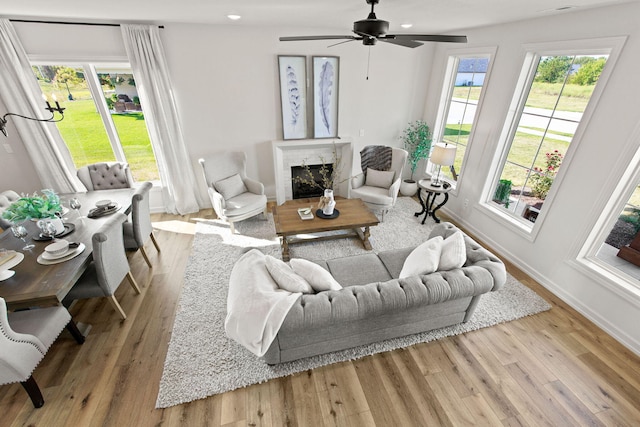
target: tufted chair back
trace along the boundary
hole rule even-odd
[[[77,175],[81,182],[84,184],[88,191],[107,190],[133,187],[134,181],[127,163],[121,162],[110,162],[106,163],[97,163],[78,168]]]
[[[158,252],[160,252],[160,248],[154,236],[150,213],[149,198],[149,192],[152,187],[151,182],[143,182],[137,189],[132,198],[131,221],[124,222],[123,226],[124,246],[128,249],[139,249],[145,261],[149,267],[153,267],[144,248],[145,244],[150,237]]]
[[[2,214],[14,201],[19,200],[21,196],[13,190],[6,190],[0,193],[0,228],[5,229],[10,228],[12,224],[11,222],[3,218],[2,219]]]

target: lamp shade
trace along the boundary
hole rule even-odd
[[[455,160],[456,149],[456,145],[451,144],[449,145],[442,143],[437,143],[434,147],[431,154],[430,159],[431,163],[442,166],[450,166],[454,164]]]

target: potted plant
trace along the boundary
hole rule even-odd
[[[421,160],[428,158],[430,152],[432,140],[432,135],[429,126],[424,121],[418,120],[410,124],[403,132],[402,138],[405,150],[408,152],[408,161],[410,165],[411,173],[411,178],[403,181],[400,188],[401,194],[405,196],[413,196],[417,191],[417,184],[413,177],[418,165]]]
[[[57,214],[62,212],[62,208],[59,197],[52,189],[44,189],[41,196],[36,193],[24,196],[14,202],[3,212],[2,217],[14,223],[31,219],[38,220],[42,219],[49,220],[54,223],[58,232],[64,231],[64,226]]]

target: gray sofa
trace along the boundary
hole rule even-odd
[[[405,259],[414,248],[367,254],[318,262],[329,271],[344,288],[312,294],[303,294],[295,303],[288,313],[274,340],[262,358],[267,364],[274,364],[377,342],[383,340],[427,331],[468,321],[472,316],[482,294],[500,289],[506,281],[506,268],[498,258],[469,237],[464,235],[467,259],[463,267],[445,271],[439,271],[426,275],[398,279]],[[446,238],[459,229],[449,223],[442,223],[435,226],[429,238],[440,235]]]

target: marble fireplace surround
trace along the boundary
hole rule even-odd
[[[341,166],[337,181],[345,181],[336,186],[335,193],[346,198],[349,197],[349,187],[348,178],[350,177],[353,154],[352,153],[352,141],[343,138],[325,139],[283,140],[272,141],[276,191],[276,200],[279,205],[292,198],[291,173],[291,167],[305,164],[319,164],[333,160],[334,145],[341,162]]]

